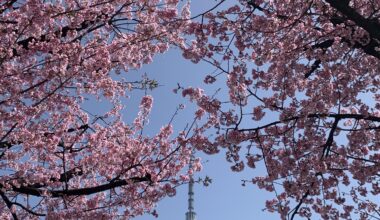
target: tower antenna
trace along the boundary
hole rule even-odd
[[[188,211],[186,214],[186,220],[196,220],[196,214],[194,211],[194,183],[193,174],[190,174],[190,180],[188,186]],[[193,169],[192,168],[195,157],[194,154],[194,149],[191,154],[189,166],[189,170]]]

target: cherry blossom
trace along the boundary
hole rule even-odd
[[[148,121],[149,114],[153,104],[153,97],[147,95],[142,98],[139,112],[133,124],[123,121],[121,112],[125,110],[122,102],[139,83],[128,81],[128,72],[152,61],[155,55],[167,51],[171,45],[180,45],[184,43],[182,33],[187,25],[190,14],[188,5],[183,8],[178,1],[141,0],[135,1],[105,0],[75,1],[8,0],[0,2],[0,170],[0,219],[38,219],[42,217],[49,219],[109,219],[120,218],[127,219],[147,212],[156,215],[155,203],[166,196],[174,196],[176,185],[184,183],[188,180],[180,175],[182,169],[188,164],[191,151],[184,134],[175,135],[170,125],[163,125],[158,134],[147,137],[141,132]],[[92,98],[110,103],[110,109],[100,115],[92,115],[91,110],[83,107],[86,100]]]
[[[185,32],[193,37],[182,48],[184,57],[194,62],[205,61],[215,66],[215,74],[205,76],[205,83],[224,83],[229,96],[228,102],[224,95],[211,97],[220,104],[216,110],[198,122],[206,121],[203,127],[199,125],[198,133],[194,138],[194,146],[208,153],[224,151],[233,171],[240,171],[244,168],[264,167],[265,173],[261,176],[255,176],[250,180],[244,180],[244,185],[249,182],[274,194],[263,206],[270,212],[277,212],[282,219],[310,218],[337,219],[380,219],[380,208],[378,202],[379,189],[380,157],[379,133],[380,119],[379,97],[380,87],[379,71],[380,47],[380,1],[368,0],[241,0],[237,1],[221,1],[213,9],[193,20]],[[208,109],[198,96],[197,89],[184,90],[184,96],[189,95],[191,100],[196,100],[200,109]],[[201,97],[208,97],[204,91]]]

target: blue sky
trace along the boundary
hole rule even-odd
[[[277,219],[278,217],[262,210],[265,206],[265,200],[274,196],[255,187],[252,183],[244,187],[241,186],[241,179],[250,179],[255,175],[264,174],[262,167],[255,170],[247,169],[241,173],[234,173],[230,170],[229,165],[225,160],[224,152],[223,151],[217,155],[210,156],[200,153],[196,155],[201,158],[204,163],[202,172],[196,174],[195,178],[208,176],[212,178],[213,182],[210,186],[206,187],[200,184],[195,185],[195,209],[197,213],[198,220],[206,219],[211,220],[220,220],[237,219],[242,220],[255,218],[256,219]],[[172,92],[178,82],[183,86],[204,87],[203,78],[206,74],[211,72],[215,69],[208,64],[204,63],[194,64],[189,61],[183,59],[180,51],[172,49],[167,54],[156,56],[153,63],[145,66],[140,70],[136,72],[129,72],[132,78],[141,76],[141,73],[147,73],[149,78],[158,80],[161,86],[150,92],[154,98],[154,105],[150,119],[150,122],[145,131],[147,135],[156,133],[161,126],[169,121],[172,114],[178,105],[182,103],[186,105],[186,109],[180,113],[175,119],[174,124],[177,130],[184,128],[186,124],[190,122],[192,118],[192,111],[195,107],[179,95]],[[175,197],[163,199],[157,206],[157,210],[159,214],[158,220],[170,220],[185,219],[185,214],[187,207],[187,185],[178,188],[177,194]],[[132,96],[130,103],[136,102],[142,94],[141,92],[136,92]],[[149,215],[135,218],[137,220],[148,220],[156,218]],[[222,80],[218,86],[224,86]],[[209,90],[211,93],[215,87]]]
[[[242,173],[235,173],[230,170],[230,165],[226,162],[224,153],[222,150],[219,154],[210,156],[198,152],[196,156],[202,158],[203,164],[203,170],[196,174],[195,178],[208,176],[212,178],[213,182],[210,186],[205,187],[198,183],[195,187],[195,210],[197,214],[197,220],[235,220],[263,219],[267,220],[276,219],[280,219],[278,215],[263,210],[265,207],[265,200],[272,199],[274,195],[263,190],[259,190],[256,185],[248,184],[244,188],[241,184],[242,179],[250,179],[254,176],[266,175],[265,168],[259,165],[255,170],[247,168]],[[213,72],[214,68],[208,64],[204,63],[193,64],[183,58],[180,51],[171,49],[168,53],[156,56],[153,63],[148,65],[143,66],[141,70],[129,72],[131,78],[135,79],[141,77],[141,73],[147,73],[149,78],[157,80],[161,86],[150,92],[154,98],[154,106],[150,119],[150,123],[145,131],[147,135],[153,135],[159,130],[161,126],[169,121],[176,108],[180,104],[184,104],[188,107],[179,113],[174,122],[174,126],[177,131],[184,128],[192,119],[194,107],[178,94],[172,92],[179,82],[183,87],[189,86],[206,88],[207,94],[212,94],[218,87],[225,88],[220,92],[225,94],[226,90],[225,80],[221,80],[214,86],[206,86],[203,82],[204,76]],[[159,215],[158,220],[178,220],[185,219],[185,214],[187,210],[187,184],[178,188],[176,196],[171,198],[165,198],[157,204],[157,210]],[[141,91],[135,91],[127,104],[128,113],[126,117],[127,120],[134,117],[137,110],[135,107],[138,102],[139,98],[143,95]],[[218,1],[192,0],[192,14],[196,15],[200,12],[215,5]],[[151,220],[156,218],[149,215],[134,218],[137,220]],[[223,7],[237,2],[232,0],[221,6]],[[342,144],[346,143],[344,139],[341,135],[338,141]],[[251,124],[242,124],[242,126],[250,127],[257,126]],[[314,220],[320,216],[313,216]]]
[[[207,175],[212,179],[212,184],[206,187],[201,184],[195,184],[195,210],[197,214],[197,220],[227,220],[236,219],[240,220],[257,219],[278,219],[278,216],[264,211],[266,199],[272,198],[272,194],[258,189],[255,185],[249,184],[242,186],[242,179],[249,179],[260,174],[265,176],[265,171],[263,167],[254,170],[248,169],[240,173],[231,172],[230,166],[225,159],[225,152],[221,151],[219,154],[210,156],[199,152],[195,155],[202,158],[203,164],[203,170],[195,175],[194,179],[203,178]],[[138,70],[132,70],[126,73],[126,79],[130,81],[141,80],[142,75],[146,73],[149,79],[156,79],[161,86],[149,92],[154,98],[154,104],[149,119],[149,123],[144,129],[144,135],[152,136],[158,132],[161,126],[168,123],[179,104],[185,104],[186,108],[178,113],[173,123],[175,130],[179,131],[192,121],[195,105],[189,102],[179,94],[175,94],[172,90],[177,87],[177,83],[184,87],[192,86],[205,88],[208,94],[213,94],[219,87],[224,88],[220,93],[227,93],[224,79],[212,86],[203,84],[204,77],[216,69],[209,64],[203,62],[195,64],[183,58],[181,52],[177,49],[171,49],[166,53],[155,56],[152,63],[144,66]],[[185,214],[187,210],[187,184],[177,188],[177,196],[165,198],[157,204],[158,220],[178,220],[185,219]],[[135,118],[138,110],[138,105],[144,92],[140,90],[130,92],[130,99],[125,100],[125,107],[123,114],[125,121],[130,122]],[[192,0],[192,15],[196,15],[215,5],[217,1]],[[99,103],[90,99],[83,107],[94,114],[100,114],[111,106],[106,102]],[[135,220],[150,220],[157,219],[150,215],[135,217]],[[229,5],[235,1],[227,1],[223,6]]]
[[[212,177],[212,184],[206,188],[200,184],[195,184],[195,210],[197,214],[197,220],[225,220],[236,219],[240,220],[257,219],[278,219],[278,216],[264,211],[266,199],[272,198],[273,195],[264,191],[258,189],[255,185],[249,184],[244,187],[240,184],[242,179],[250,179],[256,175],[264,175],[265,171],[263,167],[254,170],[248,169],[240,173],[235,173],[230,170],[230,165],[226,162],[224,153],[222,150],[219,154],[211,156],[198,152],[196,156],[202,158],[203,164],[203,170],[195,175],[195,179],[202,178],[206,176]],[[127,73],[127,79],[140,79],[142,74],[146,73],[150,79],[154,79],[158,81],[161,86],[149,92],[154,98],[154,104],[149,124],[144,131],[146,135],[152,135],[159,131],[160,127],[169,121],[176,108],[180,104],[185,104],[186,108],[177,115],[174,121],[174,127],[177,131],[184,128],[186,124],[191,122],[193,118],[194,105],[190,103],[179,94],[174,94],[172,91],[179,83],[184,87],[192,86],[206,88],[206,92],[212,94],[219,87],[225,87],[223,93],[228,91],[222,79],[214,86],[206,86],[203,82],[204,76],[211,73],[216,69],[209,64],[205,63],[194,64],[183,58],[180,51],[171,48],[166,54],[155,56],[152,64],[144,65],[143,68],[137,71],[131,71]],[[187,185],[178,187],[176,196],[171,198],[167,197],[158,203],[157,210],[159,215],[158,220],[176,220],[185,219],[185,214],[187,210]],[[136,106],[143,94],[141,91],[133,91],[131,95],[131,99],[126,101],[126,110],[125,119],[128,121],[134,118],[137,112]],[[192,0],[192,15],[196,15],[200,12],[215,5],[218,1],[212,1]],[[137,220],[146,220],[157,219],[150,215],[145,215],[134,218]],[[235,1],[228,1],[225,5],[230,4]]]

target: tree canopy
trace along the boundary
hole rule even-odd
[[[273,193],[274,197],[266,202],[266,209],[271,212],[278,212],[282,219],[293,219],[297,216],[310,219],[312,215],[325,219],[380,218],[380,208],[375,198],[379,196],[380,152],[379,134],[380,118],[379,92],[380,48],[380,2],[371,0],[250,0],[236,2],[231,7],[203,14],[201,21],[194,21],[188,32],[197,38],[184,49],[184,57],[194,62],[205,61],[215,66],[219,71],[205,77],[206,84],[224,80],[229,92],[229,98],[201,95],[199,91],[191,88],[183,91],[183,95],[196,100],[201,110],[209,114],[207,123],[194,140],[196,148],[212,154],[225,147],[227,161],[232,162],[232,171],[240,171],[245,167],[265,166],[266,175],[254,177],[250,180],[244,180],[244,184],[251,182],[260,188]],[[210,126],[216,135],[214,139],[209,138]],[[205,103],[206,96],[210,101]]]
[[[65,219],[93,218],[97,219],[128,218],[147,212],[152,212],[156,202],[166,195],[175,195],[174,187],[187,180],[185,176],[179,176],[180,170],[187,164],[191,150],[184,144],[185,134],[171,136],[173,132],[171,124],[163,125],[159,133],[151,138],[140,135],[153,104],[153,98],[148,95],[142,98],[138,115],[130,125],[122,120],[122,99],[127,97],[130,90],[139,86],[139,82],[129,82],[125,73],[151,61],[154,54],[166,52],[170,45],[183,43],[181,33],[188,15],[188,6],[179,12],[178,1],[102,1],[48,1],[32,0],[24,1],[10,0],[1,2],[0,9],[0,161],[1,176],[0,181],[0,219],[36,219],[40,217]],[[90,97],[107,100],[113,107],[103,115],[93,115],[81,106]],[[154,81],[144,81],[154,88]]]
[[[191,15],[189,2],[174,0],[107,0],[76,1],[6,0],[0,4],[0,193],[0,215],[2,219],[47,218],[71,219],[80,218],[128,218],[148,212],[155,215],[154,206],[162,197],[175,195],[175,187],[190,180],[181,171],[188,163],[193,148],[212,155],[224,151],[233,171],[263,167],[267,173],[242,182],[255,185],[274,194],[266,203],[266,210],[279,213],[281,219],[293,219],[297,216],[309,219],[316,216],[325,219],[380,218],[380,208],[375,199],[380,193],[380,132],[380,77],[380,2],[376,0],[216,0],[214,6],[197,15]],[[219,91],[228,91],[228,98],[220,93],[207,94],[203,88],[184,88],[179,85],[177,89],[184,97],[198,106],[195,116],[196,125],[174,136],[171,124],[163,125],[161,131],[153,137],[145,137],[142,132],[153,104],[153,97],[148,95],[142,98],[138,114],[131,124],[123,121],[121,112],[123,108],[122,99],[140,83],[156,86],[154,81],[129,82],[125,73],[151,62],[156,54],[165,52],[172,47],[182,49],[184,58],[196,63],[206,62],[216,67],[217,72],[205,76],[205,84],[224,85]],[[81,107],[89,96],[107,100],[113,107],[103,115],[93,115]],[[197,159],[193,167],[195,172],[201,168]]]

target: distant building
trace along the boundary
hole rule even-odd
[[[192,175],[191,174],[190,179],[188,186],[188,211],[186,214],[186,220],[196,220],[196,214],[194,210],[194,180]],[[193,161],[194,159],[194,157],[192,154],[190,161],[189,169],[190,168],[191,170]]]

